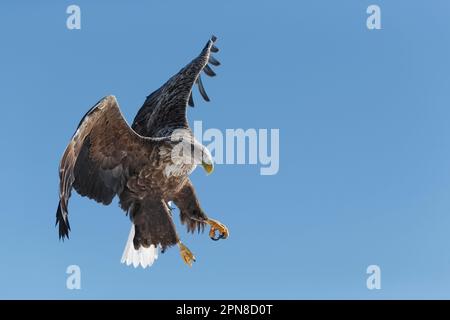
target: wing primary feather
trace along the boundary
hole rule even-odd
[[[197,79],[197,83],[199,88],[200,93],[204,99],[204,100],[209,102],[210,100],[208,96],[209,95],[207,95],[202,83],[201,76],[199,75]]]
[[[215,66],[219,66],[220,64],[220,62],[215,58],[211,55],[209,57],[209,63]]]
[[[133,121],[132,129],[141,136],[155,136],[168,125],[165,121],[158,121],[163,118],[173,117],[173,122],[169,125],[173,126],[182,127],[189,125],[186,116],[186,108],[189,106],[193,108],[198,101],[194,101],[192,94],[194,83],[198,84],[203,100],[210,101],[208,96],[202,83],[198,81],[200,74],[204,72],[208,76],[215,76],[217,71],[212,69],[222,64],[213,56],[213,52],[217,52],[220,50],[216,46],[217,37],[211,35],[209,39],[202,49],[200,54],[173,76],[166,83],[149,95],[135,117]]]
[[[205,74],[211,77],[217,76],[216,75],[216,74],[211,68],[209,65],[206,65],[203,70]]]
[[[192,107],[196,106],[194,105],[194,101],[192,95],[192,91],[189,96],[188,105]]]

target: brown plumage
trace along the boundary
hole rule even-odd
[[[167,202],[173,200],[180,210],[182,222],[187,225],[188,231],[203,230],[206,223],[213,225],[201,208],[193,186],[188,176],[197,165],[202,164],[209,172],[212,168],[212,160],[208,150],[194,139],[186,118],[186,108],[188,104],[193,105],[192,88],[196,82],[204,99],[209,101],[200,78],[201,70],[211,77],[215,75],[208,63],[216,66],[220,63],[210,54],[218,49],[214,46],[216,38],[212,36],[200,55],[148,97],[130,127],[122,115],[115,97],[109,96],[101,100],[84,116],[64,153],[60,163],[60,201],[57,212],[57,224],[59,224],[59,236],[63,239],[69,235],[68,202],[73,188],[80,194],[108,206],[115,196],[119,196],[121,208],[129,214],[135,229],[133,244],[135,249],[159,246],[164,249],[180,242],[175,229]],[[194,155],[182,155],[183,163],[174,162],[172,150],[181,143],[187,145],[188,149],[194,151]]]
[[[90,198],[106,205],[110,204],[115,195],[119,195],[122,208],[127,211],[134,205],[130,213],[137,228],[136,246],[141,244],[147,247],[152,243],[159,244],[163,247],[175,244],[177,239],[167,206],[162,200],[161,196],[168,196],[170,192],[165,187],[166,183],[156,184],[151,179],[162,179],[164,163],[170,162],[170,158],[161,156],[161,149],[170,149],[174,143],[168,138],[150,138],[140,136],[129,127],[121,113],[115,97],[109,96],[100,101],[86,116],[65,151],[61,161],[60,170],[60,204],[58,210],[58,217],[60,232],[60,237],[68,236],[68,227],[67,209],[72,187],[81,195]],[[158,195],[158,199],[152,198],[153,193]],[[146,219],[153,220],[152,224],[148,223]],[[144,236],[151,231],[151,237]],[[165,152],[169,157],[171,152]],[[151,185],[152,189],[146,188]],[[151,230],[157,228],[162,230]]]

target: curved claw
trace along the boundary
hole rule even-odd
[[[209,234],[210,238],[214,241],[217,241],[221,239],[225,239],[228,237],[229,233],[228,229],[226,226],[219,222],[211,219],[208,219],[207,223],[211,226],[211,229]],[[216,231],[220,232],[218,236],[216,236]]]
[[[215,233],[214,231],[214,236],[210,236],[210,237],[213,241],[217,241],[221,239],[226,239],[227,237],[226,235],[221,233],[216,237],[215,238]]]
[[[183,261],[190,267],[192,267],[192,263],[196,261],[196,259],[192,252],[183,244],[180,241],[178,244],[180,251],[181,256]]]

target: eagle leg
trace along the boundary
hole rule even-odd
[[[200,206],[200,204],[193,186],[189,179],[187,180],[184,186],[176,193],[172,199],[175,205],[179,208],[180,212],[180,216],[182,224],[187,226],[188,232],[194,233],[196,229],[198,232],[203,231],[206,224],[207,215],[206,215]]]
[[[190,267],[192,267],[192,263],[196,261],[196,259],[192,252],[180,241],[179,240],[178,245],[180,252],[180,254],[184,262]]]
[[[205,222],[211,226],[211,228],[209,234],[210,238],[215,241],[228,238],[229,234],[228,228],[223,224],[216,220],[208,218]],[[216,238],[216,231],[218,230],[219,234]]]
[[[193,186],[189,179],[185,184],[172,199],[177,207],[180,209],[180,215],[182,223],[183,224],[187,223],[188,231],[194,232],[196,230],[202,230],[206,224],[210,225],[211,229],[209,233],[210,238],[215,241],[222,239],[225,239],[230,235],[227,227],[218,221],[208,218],[201,208]],[[216,237],[216,230],[220,233]]]

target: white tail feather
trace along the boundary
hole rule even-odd
[[[158,257],[158,248],[152,245],[148,248],[140,247],[138,251],[134,247],[133,240],[135,233],[135,228],[133,223],[132,225],[126,245],[121,259],[121,263],[125,263],[128,267],[132,264],[136,269],[140,264],[143,268],[150,267]]]

